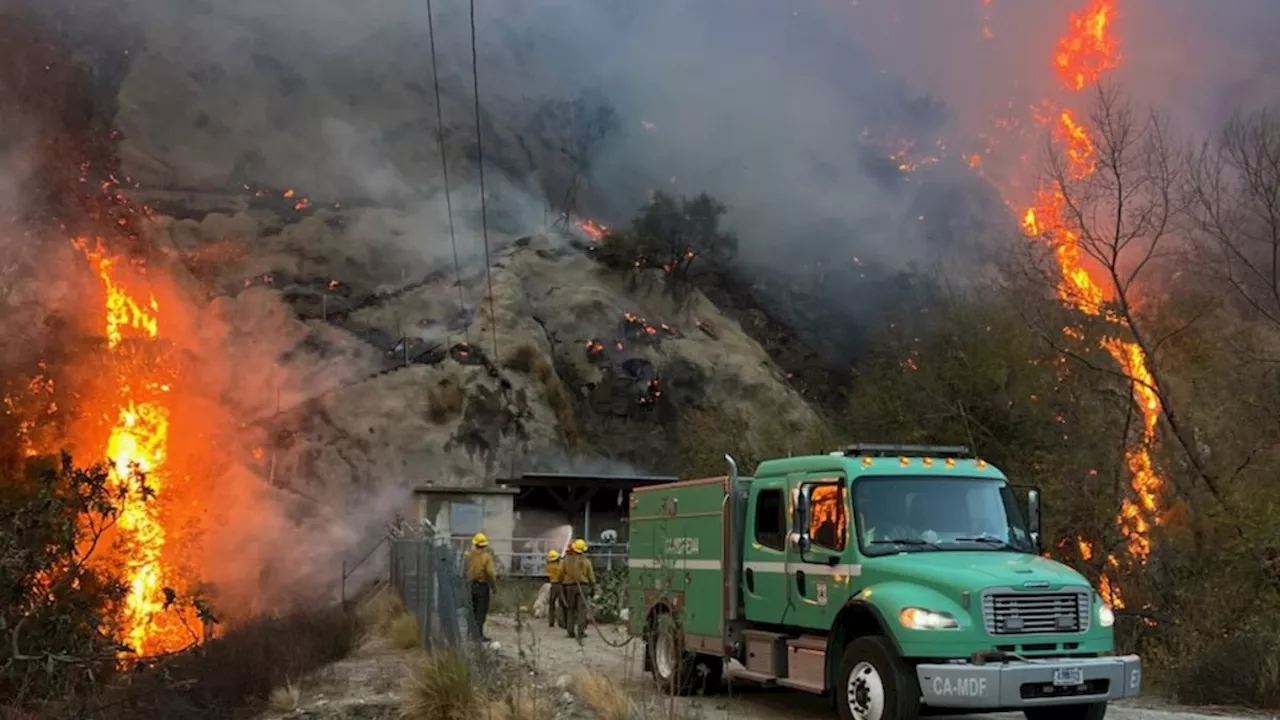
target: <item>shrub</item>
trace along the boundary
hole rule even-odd
[[[629,720],[632,714],[632,701],[628,693],[612,678],[598,671],[588,670],[579,676],[577,684],[578,693],[585,703],[593,709],[601,720]]]
[[[28,463],[6,461],[0,486],[0,588],[0,628],[5,629],[0,647],[0,695],[16,702],[87,695],[93,691],[95,680],[109,679],[114,673],[114,656],[119,642],[101,618],[114,616],[127,588],[108,563],[95,563],[94,551],[108,552],[108,531],[125,503],[144,503],[149,497],[144,478],[136,478],[141,491],[122,496],[113,489],[106,466],[77,469],[68,454],[58,459],[40,458]],[[79,659],[75,662],[53,662],[54,656]]]
[[[405,613],[405,608],[400,598],[390,584],[384,583],[357,611],[360,623],[365,631],[373,635],[388,636],[391,624]]]
[[[403,613],[387,626],[386,637],[396,649],[410,649],[416,647],[420,644],[420,629],[416,618],[408,613]]]
[[[437,386],[428,389],[427,396],[429,407],[429,416],[432,421],[438,424],[442,424],[460,416],[465,402],[465,395],[461,386],[455,382],[448,380],[443,380]]]
[[[597,260],[606,267],[613,270],[630,270],[636,268],[638,263],[643,264],[641,246],[635,235],[629,233],[611,232],[604,235],[600,240],[594,255]]]
[[[456,650],[439,650],[427,654],[411,668],[403,695],[402,716],[408,720],[473,720],[480,706],[480,700],[472,684],[471,668],[466,657]]]
[[[346,657],[353,648],[360,629],[356,618],[338,606],[303,610],[279,617],[265,617],[246,623],[213,640],[197,650],[174,657],[160,665],[136,676],[129,687],[116,689],[105,694],[97,704],[98,710],[85,715],[111,720],[142,717],[164,718],[168,720],[239,716],[266,703],[276,691],[323,666]]]
[[[607,623],[617,622],[621,616],[621,610],[627,606],[627,568],[616,568],[600,574],[599,579],[598,596],[593,599],[591,604],[593,616],[597,621]]]
[[[268,703],[272,710],[283,713],[293,711],[299,706],[301,699],[301,689],[299,685],[293,682],[288,682],[284,685],[279,687],[271,692]]]

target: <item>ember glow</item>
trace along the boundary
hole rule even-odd
[[[167,535],[162,515],[167,493],[179,479],[168,465],[170,411],[165,399],[170,390],[171,374],[159,363],[155,345],[160,339],[160,307],[154,296],[131,293],[120,276],[119,260],[106,255],[102,247],[91,247],[86,240],[76,240],[75,245],[85,254],[104,288],[103,328],[106,337],[108,365],[113,372],[102,375],[113,387],[101,394],[112,407],[102,409],[102,413],[112,424],[102,455],[109,459],[111,478],[123,499],[115,527],[128,550],[125,557],[111,560],[120,562],[128,588],[122,624],[122,638],[136,656],[148,656],[177,650],[200,641],[199,622],[193,611],[173,605],[165,589],[178,585],[175,571],[165,563]]]
[[[593,241],[600,241],[609,230],[607,226],[588,220],[583,219],[578,224],[579,228],[593,239]]]

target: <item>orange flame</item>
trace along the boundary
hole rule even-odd
[[[1080,91],[1097,80],[1106,73],[1118,67],[1120,59],[1117,40],[1109,34],[1110,27],[1116,16],[1116,0],[1093,0],[1084,11],[1070,15],[1070,27],[1067,33],[1060,38],[1054,61],[1059,77],[1070,90]]]
[[[1115,521],[1125,537],[1128,557],[1144,563],[1150,552],[1149,528],[1160,519],[1159,491],[1164,483],[1152,464],[1152,450],[1156,441],[1155,429],[1161,411],[1160,400],[1143,349],[1135,343],[1110,336],[1100,344],[1133,381],[1133,397],[1143,417],[1143,432],[1139,441],[1126,450],[1126,462],[1135,499],[1125,498]],[[1039,189],[1035,203],[1023,213],[1024,231],[1051,244],[1061,276],[1057,293],[1064,303],[1089,316],[1100,316],[1113,288],[1096,281],[1085,263],[1078,234],[1063,220],[1068,206],[1060,188],[1050,186]],[[1121,59],[1118,41],[1110,32],[1117,15],[1116,0],[1091,0],[1083,11],[1071,15],[1067,33],[1061,37],[1053,60],[1060,79],[1069,91],[1080,91],[1117,67]],[[1068,179],[1088,178],[1095,170],[1096,151],[1088,128],[1067,109],[1043,118],[1055,117],[1054,138],[1062,150]],[[1125,607],[1120,594],[1104,571],[1100,581],[1100,593],[1113,607]],[[1094,547],[1082,538],[1077,540],[1081,555],[1086,561],[1094,558]],[[1114,569],[1120,565],[1114,555],[1107,555],[1107,564]],[[1063,329],[1068,336],[1079,338],[1083,335],[1071,328]],[[1124,326],[1121,320],[1108,316],[1109,321]]]
[[[124,499],[115,525],[130,549],[123,563],[128,588],[123,619],[123,640],[139,657],[175,650],[199,640],[191,627],[191,613],[168,607],[164,589],[174,578],[162,559],[167,537],[160,513],[160,502],[170,478],[166,465],[169,440],[169,411],[162,400],[170,388],[151,363],[134,361],[125,344],[125,340],[153,341],[160,337],[159,304],[152,295],[144,304],[133,297],[116,276],[117,264],[99,247],[91,249],[85,240],[76,240],[75,245],[85,253],[105,288],[104,326],[108,349],[121,371],[117,380],[117,406],[114,425],[106,442],[105,455],[111,462],[111,479]]]

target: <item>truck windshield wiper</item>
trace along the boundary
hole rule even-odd
[[[940,549],[936,544],[921,539],[901,538],[893,539],[873,540],[867,545],[877,545],[890,544],[905,545],[917,547],[925,547],[933,549]]]
[[[1000,547],[1006,547],[1010,546],[1007,542],[996,537],[987,535],[972,537],[959,537],[955,538],[954,542],[975,542],[988,543]]]

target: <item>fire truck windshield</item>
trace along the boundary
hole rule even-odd
[[[854,484],[854,512],[860,544],[865,555],[879,555],[903,552],[988,549],[1031,553],[1035,551],[1028,527],[1013,491],[1004,480],[991,478],[951,477],[946,478],[895,476],[891,477],[863,477]]]

